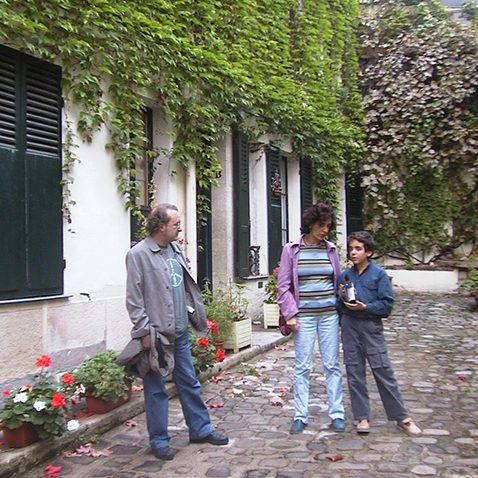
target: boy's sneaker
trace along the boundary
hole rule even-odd
[[[403,420],[398,422],[397,421],[397,426],[410,436],[414,436],[417,437],[422,435],[422,430],[415,424],[411,418],[407,418]]]
[[[356,429],[357,433],[362,434],[368,434],[370,431],[370,423],[368,419],[364,419],[357,423]]]

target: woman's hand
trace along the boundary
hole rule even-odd
[[[338,292],[339,294],[339,296],[342,300],[345,296],[345,288],[344,284],[339,284]]]
[[[350,310],[362,311],[366,310],[367,307],[365,303],[358,301],[354,303],[344,302],[344,305]]]
[[[287,323],[291,328],[294,332],[297,332],[299,330],[299,326],[298,321],[296,316],[295,316],[288,320],[287,319]]]

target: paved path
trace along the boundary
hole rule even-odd
[[[324,380],[317,360],[312,382],[309,426],[302,435],[290,435],[288,431],[293,414],[291,386],[293,371],[293,343],[289,342],[230,370],[204,384],[203,397],[211,408],[212,419],[217,429],[228,433],[231,442],[228,446],[190,445],[177,398],[171,399],[170,410],[171,445],[178,453],[172,462],[157,461],[149,451],[144,413],[134,419],[136,426],[122,425],[102,435],[93,447],[99,452],[111,451],[110,456],[62,456],[30,471],[24,478],[41,478],[46,464],[62,465],[61,477],[76,478],[110,477],[121,478],[177,477],[286,478],[357,478],[380,477],[395,478],[429,476],[452,478],[457,477],[478,477],[478,315],[467,310],[465,300],[457,296],[401,295],[398,299],[393,316],[386,324],[386,333],[392,361],[408,409],[424,430],[423,438],[410,438],[386,420],[376,389],[371,384],[372,414],[372,432],[367,436],[358,436],[353,427],[346,388],[347,431],[341,435],[328,430],[329,421],[326,411]],[[342,460],[334,462],[328,458],[338,453]]]

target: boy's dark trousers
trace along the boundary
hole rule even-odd
[[[342,338],[344,353],[344,361],[346,368],[347,379],[354,420],[370,419],[370,407],[366,379],[366,366],[365,359],[368,360],[388,419],[400,421],[408,417],[388,355],[383,330],[382,319],[367,319],[353,318],[343,313],[341,320]]]

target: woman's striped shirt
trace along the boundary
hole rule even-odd
[[[336,312],[336,300],[332,265],[328,255],[325,243],[321,241],[320,245],[308,246],[301,244],[300,248],[298,266],[299,292],[299,317],[312,316],[323,316],[332,314]]]

